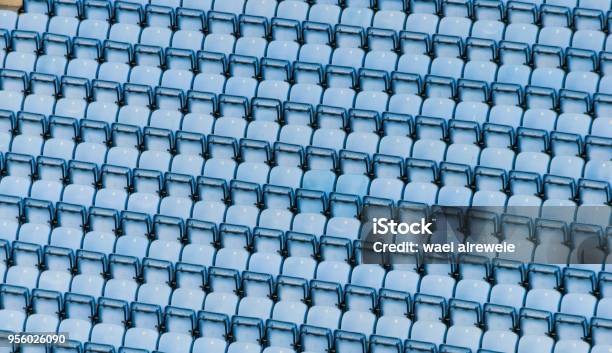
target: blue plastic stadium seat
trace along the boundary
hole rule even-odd
[[[435,140],[422,139],[415,142],[412,152],[412,157],[421,159],[425,159],[437,161],[442,161],[446,152],[446,145],[443,141]]]
[[[108,253],[112,252],[115,244],[115,240],[112,234],[108,232],[96,231],[89,231],[83,237],[81,233],[82,243],[82,247],[84,250],[97,251]],[[118,242],[121,244],[123,240],[128,239],[126,238]],[[118,250],[121,254],[121,246]]]
[[[0,114],[0,147],[4,150],[8,150],[12,141],[13,136],[12,136],[14,129],[15,121],[13,113],[9,111],[2,111]]]
[[[31,289],[36,288],[37,282],[39,275],[39,270],[35,267],[41,261],[41,252],[39,246],[34,244],[29,243],[13,242],[12,255],[16,260],[13,266],[12,266],[6,271],[5,283],[13,285],[25,287]]]
[[[349,281],[350,271],[350,267],[347,263],[338,261],[321,261],[317,267],[316,279],[323,281],[328,281],[340,283],[346,283]]]
[[[523,115],[523,111],[520,107],[507,105],[495,105],[491,110],[489,116],[489,122],[496,124],[509,125],[513,127],[517,127],[520,126],[522,117]]]
[[[272,309],[273,304],[271,300],[267,298],[257,297],[246,297],[240,300],[238,311],[238,315],[243,316],[250,317],[259,318],[263,320],[267,320],[271,315]]]
[[[592,316],[594,312],[594,307],[596,302],[596,298],[589,294],[585,293],[568,293],[563,296],[560,307],[560,312],[575,315],[579,315],[584,316],[588,318]],[[577,303],[583,303],[579,305]]]
[[[403,54],[399,59],[397,63],[397,67],[398,71],[409,73],[417,74],[423,77],[429,73],[429,69],[431,61],[431,59],[429,56],[420,54]]]
[[[2,209],[1,215],[3,222],[2,228],[6,235],[6,240],[15,240],[18,228],[17,218],[19,217],[20,210],[19,199],[15,197],[4,196],[0,199],[1,211]]]
[[[475,351],[477,350],[480,344],[480,340],[482,336],[482,331],[478,328],[467,326],[454,325],[449,328],[445,339],[445,343],[448,344],[461,347],[465,347]]]
[[[96,343],[107,344],[118,348],[122,343],[125,330],[124,324],[120,320],[124,311],[127,317],[127,304],[120,302],[116,303],[117,307],[113,308],[112,306],[113,300],[108,300],[103,302],[103,306],[97,310],[105,316],[105,317],[102,321],[94,326],[91,331],[90,341]]]
[[[512,23],[507,26],[504,36],[504,40],[515,42],[521,42],[531,44],[535,43],[538,35],[539,29],[536,25],[524,23]]]
[[[293,102],[310,104],[315,105],[320,103],[323,90],[320,86],[311,84],[301,84],[299,83],[292,86],[290,94],[289,100]]]
[[[372,10],[368,8],[356,7],[351,7],[349,6],[342,11],[341,19],[340,23],[347,25],[356,26],[366,28],[370,27],[372,20],[374,14]]]
[[[173,34],[171,46],[174,48],[185,49],[196,51],[200,50],[202,47],[202,43],[204,39],[204,35],[201,31],[202,23],[199,12],[193,12],[189,9],[181,8],[177,14],[177,23],[180,29]]]
[[[414,94],[399,93],[401,94],[394,94],[390,99],[388,109],[389,111],[394,113],[409,114],[415,116],[419,114],[421,109],[422,98]]]
[[[118,18],[119,22],[112,25],[108,34],[108,39],[115,41],[128,43],[130,44],[134,44],[138,43],[140,37],[141,31],[139,24],[142,19],[142,15],[140,6],[121,3],[118,3],[114,10],[115,16]]]
[[[325,23],[332,25],[332,26],[338,23],[340,19],[341,8],[338,6],[330,4],[315,4],[311,6],[308,16],[309,21]]]
[[[548,130],[553,130],[555,123],[557,119],[557,114],[551,110],[545,109],[528,109],[524,114],[523,119],[522,126],[535,129]]]
[[[447,332],[447,329],[445,325],[439,322],[431,321],[423,321],[416,321],[413,325],[411,329],[410,335],[410,339],[413,340],[427,342],[431,342],[435,344],[440,344],[444,342],[444,338]]]
[[[129,301],[135,300],[137,292],[138,285],[132,276],[137,272],[136,258],[120,255],[112,255],[109,262],[112,279],[108,280],[104,288],[104,296],[111,298]]]
[[[580,3],[580,7],[588,9],[599,10],[605,12],[609,10],[610,8],[610,1],[603,1],[601,2],[589,0],[581,0]]]
[[[173,130],[174,131],[179,130],[183,117],[182,113],[178,110],[164,109],[157,109],[151,113],[149,122],[149,126],[154,127],[165,129]]]
[[[62,98],[58,100],[55,106],[54,113],[57,115],[79,119],[85,116],[85,112],[87,107],[88,81],[85,79],[63,77],[61,84],[61,88]]]
[[[179,288],[174,290],[171,300],[171,305],[176,306],[187,308],[193,310],[200,310],[203,306],[205,294],[203,291],[197,289],[187,288]]]
[[[492,351],[496,351],[508,353],[514,352],[518,342],[518,336],[514,333],[502,331],[495,331],[491,330],[486,332],[483,336],[481,346],[484,349],[488,349]]]
[[[282,275],[290,276],[310,279],[315,277],[315,272],[317,264],[312,258],[300,256],[289,256],[283,263]]]
[[[143,143],[146,150],[141,153],[138,163],[139,168],[159,171],[164,172],[168,170],[172,157],[169,151],[173,148],[172,141],[172,133],[167,130],[151,128],[145,128],[143,135]]]
[[[291,301],[287,301],[281,300],[275,304],[272,315],[272,319],[282,321],[294,323],[298,325],[302,324],[305,320],[307,309],[306,305],[300,302]]]
[[[223,221],[226,208],[223,201],[226,197],[225,192],[225,185],[222,180],[217,180],[211,179],[208,183],[203,178],[198,190],[201,200],[196,203],[192,211],[193,218],[219,223]]]
[[[499,21],[489,20],[479,20],[473,23],[471,34],[472,37],[487,39],[498,41],[502,39],[505,28],[505,24]]]
[[[159,83],[161,78],[162,72],[160,68],[155,66],[143,65],[138,65],[133,67],[129,75],[129,82],[140,85],[147,85],[153,87],[157,86]]]
[[[93,39],[81,38],[77,38],[73,40],[72,47],[72,52],[75,58],[69,61],[66,70],[66,74],[76,77],[86,77],[84,78],[96,77],[98,70],[98,64],[97,60],[99,55],[99,42]]]
[[[9,53],[6,56],[4,64],[4,68],[29,72],[33,71],[35,63],[37,57],[35,52],[39,50],[39,43],[38,45],[39,38],[37,33],[24,31],[14,31],[12,34],[12,48],[14,51]]]
[[[207,295],[204,305],[204,310],[229,315],[233,315],[236,313],[237,305],[239,300],[234,294],[228,293],[222,293],[217,292]]]
[[[550,160],[550,156],[543,153],[537,152],[522,152],[517,155],[514,167],[515,170],[537,173],[543,176],[547,172]]]
[[[589,351],[589,344],[583,341],[577,340],[560,340],[555,345],[554,352],[557,353],[571,352],[584,353]]]
[[[584,177],[594,180],[605,180],[610,181],[610,172],[609,174],[610,165],[609,161],[602,161],[592,160],[587,163],[584,172]]]
[[[43,154],[50,157],[61,158],[65,160],[71,160],[75,146],[74,140],[75,140],[77,133],[76,122],[73,118],[52,117],[49,122],[49,133],[51,134],[51,138],[46,141],[43,150]]]
[[[66,295],[66,300],[64,303],[64,307],[67,313],[67,317],[60,322],[59,328],[67,331],[73,332],[73,339],[77,339],[81,341],[84,341],[88,339],[92,324],[91,323],[90,318],[94,313],[93,301],[90,300],[90,298],[74,294]]]
[[[145,278],[145,283],[141,284],[137,293],[137,300],[140,302],[157,305],[164,306],[168,304],[172,289],[167,284],[167,279],[170,273],[170,263],[165,261],[151,259],[143,260],[143,275]]]
[[[469,35],[472,27],[472,22],[469,18],[463,17],[467,15],[467,13],[462,16],[445,16],[441,20],[438,29],[438,33],[444,35],[460,36],[464,41]]]
[[[226,351],[227,344],[225,340],[217,338],[211,337],[200,337],[194,341],[192,348],[192,352],[202,353],[207,352],[221,353]]]
[[[79,65],[87,66],[84,69],[77,68],[84,73],[77,76],[85,77],[86,73],[95,68],[97,71],[97,77],[103,80],[121,82],[127,82],[130,73],[131,49],[130,44],[114,42],[106,42],[103,53],[103,57],[107,60],[100,65],[99,69],[88,61],[79,62]]]
[[[129,328],[125,333],[123,344],[129,347],[139,347],[147,350],[151,350],[155,349],[157,340],[158,340],[159,336],[158,332],[152,328],[147,324]],[[143,310],[152,310],[139,303],[140,305],[132,307],[132,314],[140,321],[147,320],[147,316],[152,316],[152,313],[147,313]],[[150,321],[154,321],[154,319]]]
[[[332,50],[330,46],[319,44],[304,44],[301,48],[299,54],[299,61],[303,62],[314,63],[324,65],[328,64],[330,61]]]
[[[24,212],[28,215],[26,221],[19,230],[17,237],[20,241],[26,242],[34,244],[45,245],[49,239],[49,227],[51,216],[51,206],[48,202],[44,201],[29,199],[24,200]]]
[[[349,310],[343,314],[341,322],[341,329],[343,330],[360,333],[365,335],[369,335],[373,332],[376,319],[376,317],[374,314],[366,312]]]
[[[63,162],[60,160],[41,157],[38,161],[37,167],[40,172],[42,177],[34,182],[30,191],[30,196],[37,199],[53,202],[59,201],[64,187],[60,181],[65,174]]]
[[[259,16],[270,18],[274,17],[276,10],[277,4],[275,1],[263,0],[247,0],[244,11],[244,13],[248,15]]]
[[[594,347],[593,345],[591,352],[594,353],[605,353],[607,349],[608,350],[610,349],[610,345],[595,345]]]
[[[35,73],[30,79],[31,93],[24,98],[22,110],[26,112],[42,114],[47,116],[53,114],[53,109],[56,102],[54,97],[57,93],[57,82],[54,76]]]
[[[441,205],[454,206],[467,206],[471,204],[472,194],[471,190],[465,187],[459,186],[443,186],[439,191],[438,196],[437,203]]]
[[[454,143],[449,146],[446,155],[446,161],[456,163],[468,165],[471,167],[475,167],[479,158],[480,154],[480,150],[476,146],[468,144]]]
[[[269,43],[266,52],[266,56],[273,59],[286,60],[292,62],[298,59],[298,52],[300,48],[299,44],[292,41],[278,40],[274,40]]]
[[[82,120],[80,128],[80,134],[82,141],[75,147],[74,154],[74,159],[79,161],[90,162],[99,165],[103,164],[105,160],[107,151],[106,144],[108,140],[108,128],[106,124],[100,121],[86,120]]]
[[[69,47],[67,39],[62,37],[50,35],[46,35],[43,39],[43,49],[44,55],[42,55],[37,59],[35,70],[42,73],[52,74],[58,76],[63,75],[67,65],[67,58],[66,60],[67,52]]]
[[[535,345],[544,352],[552,352],[554,344],[554,340],[549,337],[545,336],[533,335],[524,335],[519,341],[517,349],[517,353],[522,353],[529,352]]]
[[[307,16],[309,9],[309,4],[299,1],[293,0],[289,0],[278,3],[276,16],[279,17],[294,20],[301,21],[305,20]]]
[[[95,200],[95,206],[112,208],[121,210],[125,208],[125,204],[127,199],[127,194],[126,187],[128,182],[127,177],[128,172],[127,168],[107,165],[102,171],[102,176],[103,188],[96,193]]]
[[[307,316],[306,322],[307,324],[327,328],[333,330],[337,329],[340,323],[341,313],[337,308],[326,306],[314,306],[309,309]]]
[[[285,100],[287,99],[290,87],[290,86],[287,82],[274,80],[264,80],[259,84],[257,94],[258,97],[274,99]]]
[[[563,27],[550,26],[546,26],[541,29],[538,39],[538,43],[551,46],[562,47],[568,47],[570,44],[570,40],[573,34],[571,29]]]
[[[490,288],[489,284],[481,280],[469,279],[463,279],[457,283],[455,291],[455,298],[459,299],[464,300],[474,301],[482,304],[487,301]]]
[[[3,10],[0,13],[0,23],[3,29],[4,28],[10,30],[15,29],[17,22],[18,15],[15,11]]]
[[[505,64],[499,67],[497,74],[497,81],[505,83],[518,84],[524,86],[528,84],[531,73],[531,67],[524,65],[519,65]]]
[[[608,137],[612,136],[612,119],[603,117],[599,117],[601,118],[596,118],[592,123],[591,130],[592,134],[604,137]]]
[[[489,82],[493,82],[496,76],[498,69],[496,64],[488,61],[479,61],[473,60],[467,62],[464,69],[463,76],[464,78],[474,80]]]
[[[567,75],[564,87],[571,90],[587,92],[587,93],[592,94],[596,92],[599,81],[599,76],[592,72],[571,72]]]
[[[17,196],[24,197],[28,196],[31,184],[31,176],[34,170],[34,166],[33,161],[30,156],[17,154],[6,154],[4,160],[7,173],[0,182],[0,192],[5,195]]]
[[[405,29],[409,31],[416,32],[422,32],[431,35],[435,34],[438,27],[439,17],[436,15],[424,13],[414,13],[409,15],[406,21],[405,25]]]
[[[534,86],[545,87],[549,88],[558,89],[562,88],[563,83],[565,78],[565,72],[559,68],[543,67],[537,67],[533,72],[531,77],[530,84]]]
[[[41,34],[46,32],[49,19],[47,15],[39,13],[23,13],[18,16],[17,25],[17,29],[20,30],[37,32]]]
[[[109,30],[109,24],[105,20],[93,19],[84,19],[79,25],[78,32],[78,36],[81,37],[95,39],[99,40],[103,40],[107,38],[107,33]]]
[[[491,289],[490,302],[496,304],[511,306],[518,310],[522,307],[525,294],[525,290],[519,286],[513,285],[502,284],[498,284]]]
[[[556,129],[555,130],[563,132],[579,134],[579,135],[583,136],[587,135],[590,128],[591,122],[591,118],[584,114],[565,113],[560,115],[557,119]]]
[[[557,156],[552,159],[550,166],[549,172],[553,174],[573,178],[577,180],[582,176],[582,171],[584,167],[584,162],[581,158],[577,157],[563,156]]]
[[[609,76],[611,75],[606,75],[601,78],[598,89],[598,92],[603,93],[609,94],[612,90],[612,85],[610,81],[611,81],[612,77]]]
[[[431,63],[430,73],[434,75],[448,77],[461,77],[463,72],[464,63],[461,59],[448,57],[438,57]]]
[[[168,352],[178,352],[191,349],[191,347],[193,340],[189,333],[189,329],[193,327],[193,323],[189,321],[194,315],[187,310],[177,308],[166,310],[165,318],[168,323],[169,328],[167,332],[161,334],[160,338],[157,344],[158,349],[163,349]]]
[[[7,285],[3,285],[0,289],[0,296],[2,297],[4,304],[0,310],[1,315],[4,318],[2,326],[2,330],[9,330],[14,331],[23,330],[27,315],[24,310],[27,300],[27,292],[23,288]]]
[[[561,295],[558,291],[549,289],[531,289],[527,294],[525,301],[525,307],[554,312],[558,311],[558,306],[560,302]]]
[[[392,270],[387,273],[385,280],[384,288],[400,291],[409,292],[416,292],[420,280],[420,276],[416,273],[411,271],[399,270]]]
[[[377,11],[375,15],[372,23],[373,27],[393,30],[398,31],[404,29],[404,25],[406,20],[406,16],[404,12],[393,10],[388,10],[382,9]]]
[[[422,203],[429,204],[435,204],[437,198],[438,192],[438,186],[432,183],[428,182],[411,182],[406,185],[404,190],[403,197],[404,200]]]
[[[581,49],[592,50],[597,52],[603,49],[604,42],[605,38],[605,34],[603,32],[594,30],[579,30],[574,33],[572,40],[572,47]]]
[[[46,131],[45,116],[37,114],[22,113],[18,115],[17,123],[17,127],[20,133],[14,137],[11,146],[11,152],[20,153],[31,155],[37,155],[41,154],[43,141],[42,136]]]
[[[408,318],[400,316],[390,315],[383,315],[377,321],[375,330],[376,334],[389,337],[395,337],[400,339],[404,339],[408,337],[410,329],[411,322]]]
[[[171,13],[171,9],[159,6],[151,6],[147,8],[145,17],[148,26],[141,31],[139,42],[145,45],[165,47],[169,46],[173,32],[169,27],[172,26],[173,18],[173,13]]]
[[[72,3],[55,3],[55,16],[50,18],[47,28],[47,32],[51,33],[64,35],[74,37],[77,35],[78,27],[80,23],[78,17],[80,13],[80,10],[76,2]]]
[[[208,113],[188,113],[183,117],[181,125],[182,130],[186,131],[190,131],[196,133],[207,134],[211,133],[214,121],[212,116]]]
[[[233,13],[236,14],[241,14],[246,1],[242,1],[237,1],[230,4],[223,3],[223,2],[213,4],[213,10],[223,12]]]
[[[134,168],[137,166],[138,158],[140,153],[136,147],[140,141],[140,130],[135,126],[118,124],[114,126],[112,134],[113,147],[109,148],[106,158],[106,163],[127,168]]]
[[[369,264],[362,264],[354,267],[351,277],[351,283],[357,285],[369,287],[378,288],[382,287],[383,282],[386,274],[383,268],[377,265]]]
[[[193,59],[190,52],[186,51],[172,50],[166,51],[166,62],[168,69],[162,74],[161,85],[165,87],[180,89],[186,91],[190,89],[192,84],[193,76],[192,72],[193,68]]]
[[[195,78],[193,82],[193,89],[204,92],[221,93],[223,92],[223,88],[225,85],[225,77],[221,75],[211,73],[203,72],[198,74]]]
[[[359,69],[362,65],[365,55],[364,51],[359,48],[355,48],[341,47],[336,49],[335,49],[332,55],[332,59],[331,63],[334,65],[344,66],[351,67],[355,69]]]

